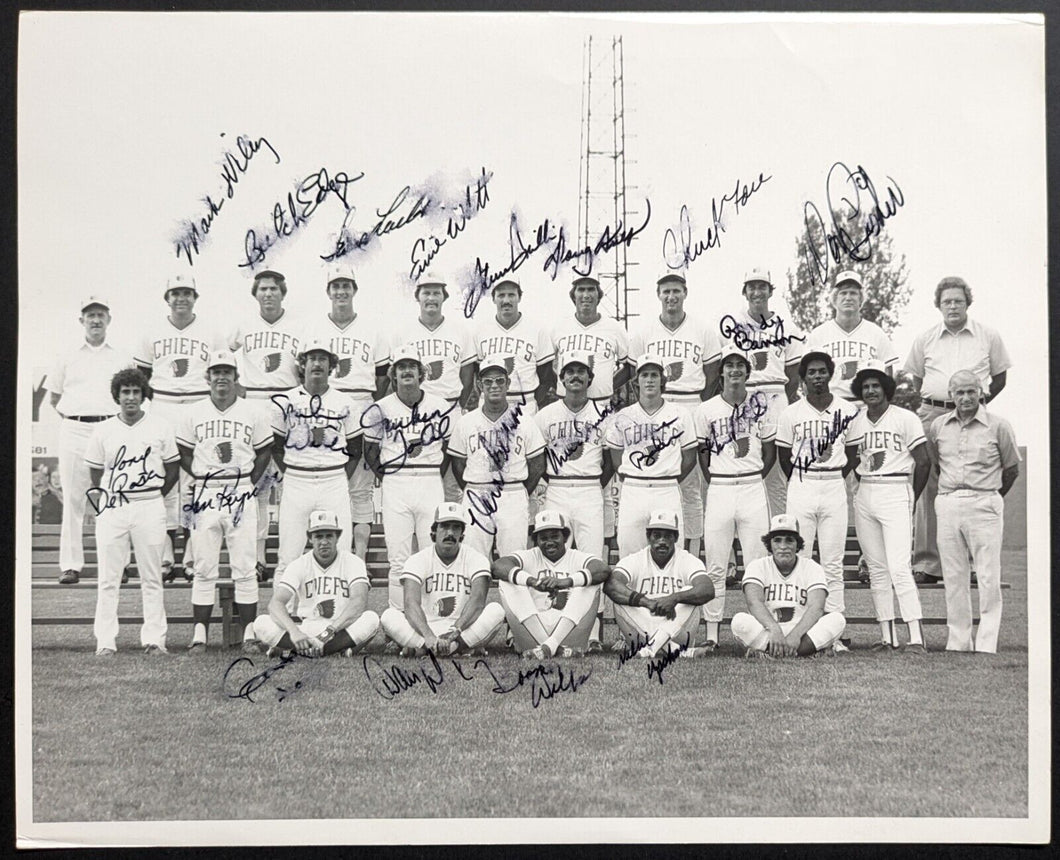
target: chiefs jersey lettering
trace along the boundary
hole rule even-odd
[[[197,338],[178,336],[174,336],[153,340],[153,356],[156,361],[169,356],[189,358],[196,358],[204,362],[209,361],[210,344]]]
[[[467,595],[471,594],[471,581],[465,574],[452,571],[438,571],[423,580],[423,590],[426,595],[435,592],[459,593]]]
[[[225,440],[240,442],[253,447],[253,441],[254,429],[253,425],[238,420],[220,419],[211,419],[194,425],[194,431],[196,442],[200,443],[207,439],[221,438]]]
[[[517,360],[528,362],[533,362],[535,358],[535,348],[534,344],[521,338],[510,336],[501,336],[481,337],[478,341],[478,355],[483,356],[502,354],[513,356]]]
[[[297,354],[299,343],[299,339],[286,332],[265,330],[248,333],[242,338],[242,345],[245,352],[251,352],[261,350],[277,350],[281,352],[286,352],[293,356]]]
[[[614,360],[616,356],[616,351],[612,340],[592,334],[582,333],[577,333],[556,338],[556,353],[560,355],[576,350],[589,352],[602,360]]]
[[[311,600],[326,596],[350,598],[349,582],[342,578],[331,575],[319,575],[313,578],[305,580],[303,586],[306,599]]]

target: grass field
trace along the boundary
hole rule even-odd
[[[225,687],[222,678],[239,653],[212,649],[202,660],[182,655],[192,628],[170,627],[170,658],[147,658],[138,651],[137,629],[123,626],[117,658],[95,659],[90,627],[36,627],[33,631],[33,819],[38,822],[172,819],[541,816],[859,816],[1022,817],[1027,815],[1027,671],[1026,558],[1024,552],[1005,552],[1005,616],[999,655],[875,654],[866,649],[878,637],[875,626],[851,627],[855,651],[832,658],[768,662],[735,659],[727,627],[719,654],[666,666],[661,685],[641,660],[620,665],[615,654],[545,664],[563,668],[527,678],[534,666],[511,655],[491,653],[484,663],[443,660],[434,692],[423,679],[389,699],[380,672],[393,666],[437,678],[431,663],[373,655],[368,679],[363,659],[294,660],[267,679],[250,700],[237,697],[242,683],[279,661],[261,658],[234,667]],[[37,591],[33,596],[35,615],[91,614],[94,592]],[[848,593],[848,615],[871,615],[868,591]],[[167,592],[171,614],[187,614],[188,590]],[[942,615],[940,590],[921,592],[926,615]],[[945,627],[927,626],[928,647],[944,647]],[[139,612],[138,592],[122,592],[122,613]],[[742,608],[743,600],[730,594],[727,616]],[[386,593],[377,588],[372,606],[381,609]],[[321,785],[338,788],[322,803]]]

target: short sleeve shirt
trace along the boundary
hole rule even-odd
[[[911,452],[925,441],[922,424],[915,414],[907,410],[890,404],[882,416],[875,422],[868,418],[867,411],[861,411],[848,428],[847,445],[857,445],[859,461],[856,471],[861,478],[873,475],[890,476],[912,474],[915,462]]]
[[[400,576],[401,581],[413,580],[421,586],[421,606],[428,622],[451,619],[455,625],[471,595],[472,584],[477,578],[490,578],[490,564],[482,554],[468,547],[462,546],[454,560],[447,565],[438,555],[435,547],[431,545],[409,557]]]
[[[774,440],[776,432],[769,408],[769,398],[762,392],[749,391],[740,404],[732,405],[719,394],[695,408],[694,415],[695,434],[699,444],[710,451],[710,475],[715,476],[732,476],[761,471],[763,467],[762,443]]]
[[[686,409],[665,401],[651,414],[638,402],[618,411],[606,432],[606,446],[623,452],[618,472],[623,478],[644,479],[676,479],[680,477],[683,451],[696,447],[695,433]]]
[[[687,589],[696,578],[707,575],[704,563],[684,549],[677,548],[664,568],[659,568],[652,557],[651,548],[647,547],[621,559],[614,568],[614,573],[623,572],[628,579],[631,588],[653,599],[669,596]]]
[[[779,570],[770,554],[750,562],[747,566],[743,579],[743,588],[749,583],[755,583],[763,588],[765,605],[776,620],[781,623],[789,621],[798,622],[805,612],[809,595],[813,590],[828,591],[823,568],[816,562],[800,555],[794,569],[785,577]]]
[[[369,583],[365,563],[351,552],[340,550],[333,562],[326,568],[320,566],[312,552],[307,552],[289,564],[277,582],[277,589],[284,587],[297,596],[297,613],[302,619],[319,618],[329,619],[339,615],[351,598],[351,588],[358,582]]]
[[[940,323],[923,332],[914,341],[905,365],[905,370],[923,379],[921,394],[932,399],[944,401],[949,399],[949,380],[958,370],[969,370],[977,376],[984,391],[989,391],[991,377],[1008,370],[1012,364],[1003,342],[995,330],[968,317],[965,327],[955,334]]]
[[[929,427],[928,440],[940,468],[939,493],[946,493],[961,489],[996,491],[1000,489],[1003,470],[1018,464],[1021,459],[1011,425],[1007,420],[991,413],[981,404],[976,414],[969,422],[962,424],[955,411],[936,418]]]
[[[594,379],[588,389],[588,397],[595,399],[610,398],[613,393],[613,377],[629,358],[628,340],[625,330],[617,320],[601,315],[600,319],[585,326],[575,318],[558,323],[551,334],[556,357],[557,369],[565,353],[572,351],[587,351],[592,357]],[[557,392],[561,397],[566,392],[561,382],[557,382]]]
[[[814,328],[808,336],[805,346],[805,351],[821,351],[831,356],[835,363],[835,373],[831,381],[831,389],[833,393],[847,400],[855,400],[851,388],[853,378],[866,361],[873,359],[883,362],[890,369],[897,364],[898,356],[890,340],[879,326],[870,321],[862,319],[854,329],[849,332],[844,331],[832,318]]]
[[[467,413],[456,420],[452,431],[449,451],[452,456],[465,459],[464,478],[467,483],[520,483],[528,478],[527,461],[543,452],[545,445],[537,423],[517,404],[512,406],[496,419],[489,418],[481,407]]]

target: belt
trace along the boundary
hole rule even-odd
[[[944,492],[940,490],[938,493],[939,496],[947,495],[966,496],[971,496],[987,494],[995,494],[999,491],[995,489],[983,489],[959,488],[954,490]]]
[[[320,473],[344,470],[346,465],[342,465],[319,467],[303,467],[290,464],[286,464],[285,467],[287,470],[291,470],[308,473]]]
[[[203,398],[209,395],[209,390],[201,391],[175,392],[166,391],[157,389],[153,389],[153,394],[156,396],[160,395],[165,398],[193,398],[191,397]]]
[[[203,475],[192,475],[193,480],[205,482],[217,482],[247,479],[251,478],[251,473],[240,473],[234,474],[230,473]]]
[[[881,484],[896,483],[907,483],[909,479],[909,473],[889,473],[878,475],[867,475],[861,477],[861,483],[877,483]]]
[[[956,404],[952,401],[944,401],[926,397],[921,397],[922,402],[932,406],[949,409],[956,409]]]
[[[709,483],[721,482],[727,484],[744,484],[760,482],[763,480],[760,472],[749,472],[730,475],[718,475],[712,474],[709,479]]]
[[[487,488],[491,489],[500,488],[503,492],[512,489],[523,489],[525,492],[525,486],[522,481],[511,481],[507,482],[467,482],[467,488]]]
[[[668,488],[678,489],[678,476],[660,477],[652,478],[648,477],[628,476],[620,475],[624,483],[627,481],[633,481],[632,487],[649,489],[660,488]]]
[[[69,420],[86,423],[98,423],[106,420],[113,416],[105,415],[87,415],[85,416],[65,416],[66,420]]]
[[[801,479],[813,479],[817,480],[832,479],[842,479],[841,469],[835,469],[833,470],[807,470],[800,473]]]
[[[547,475],[543,476],[544,480],[549,484],[562,485],[569,483],[579,485],[585,482],[599,482],[601,474],[586,476],[551,476]]]
[[[440,464],[431,465],[433,464],[411,465],[407,463],[401,465],[392,472],[385,472],[385,477],[390,478],[409,473],[417,473],[421,474],[428,473],[439,473],[441,468]],[[384,469],[390,467],[384,464]]]

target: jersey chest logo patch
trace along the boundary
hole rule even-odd
[[[181,378],[186,376],[188,371],[189,361],[187,358],[178,358],[173,360],[171,367],[172,367],[172,373],[175,378]]]
[[[567,460],[575,460],[580,459],[584,452],[584,440],[572,448],[567,450],[566,457]]]
[[[423,445],[422,441],[417,441],[407,446],[407,457],[410,459],[414,459],[421,455],[423,451]]]
[[[819,461],[825,461],[829,459],[832,455],[833,447],[831,443],[828,443],[824,448],[820,450],[816,458]]]
[[[312,444],[316,447],[322,446],[324,442],[325,427],[312,427],[311,432]]]
[[[858,361],[848,361],[842,363],[841,378],[843,381],[852,380],[856,374],[858,367]]]
[[[334,614],[334,599],[327,599],[319,602],[316,606],[316,611],[318,616],[327,619],[332,618]]]
[[[280,366],[282,355],[281,353],[271,353],[264,356],[262,360],[262,364],[263,370],[267,373],[271,373],[277,370]]]
[[[866,471],[875,472],[882,468],[887,452],[877,451],[862,457],[862,463]]]
[[[456,598],[453,596],[448,596],[438,600],[435,606],[436,614],[440,617],[448,617],[452,615],[455,608]]]
[[[504,364],[507,371],[510,377],[514,370],[514,357],[509,356],[504,358]]]
[[[755,352],[751,355],[753,369],[757,371],[762,371],[767,367],[769,355],[768,350]]]
[[[749,452],[749,437],[742,437],[735,440],[734,449],[735,458],[743,458],[747,456]]]
[[[444,363],[443,360],[435,360],[437,361],[432,361],[427,364],[427,379],[432,381],[438,379],[442,376]]]
[[[567,604],[569,596],[569,591],[563,590],[549,593],[549,602],[551,607],[558,610],[564,609]]]
[[[683,374],[683,361],[677,361],[666,366],[665,373],[666,379],[669,381],[675,381],[680,379]]]
[[[219,442],[215,447],[215,453],[219,462],[225,464],[230,463],[232,459],[232,443],[229,441]]]
[[[786,606],[788,607],[778,607],[774,609],[774,614],[776,619],[780,624],[792,620],[794,613],[794,607]]]
[[[335,378],[344,378],[349,375],[352,363],[350,358],[344,358],[339,361],[335,374]]]

